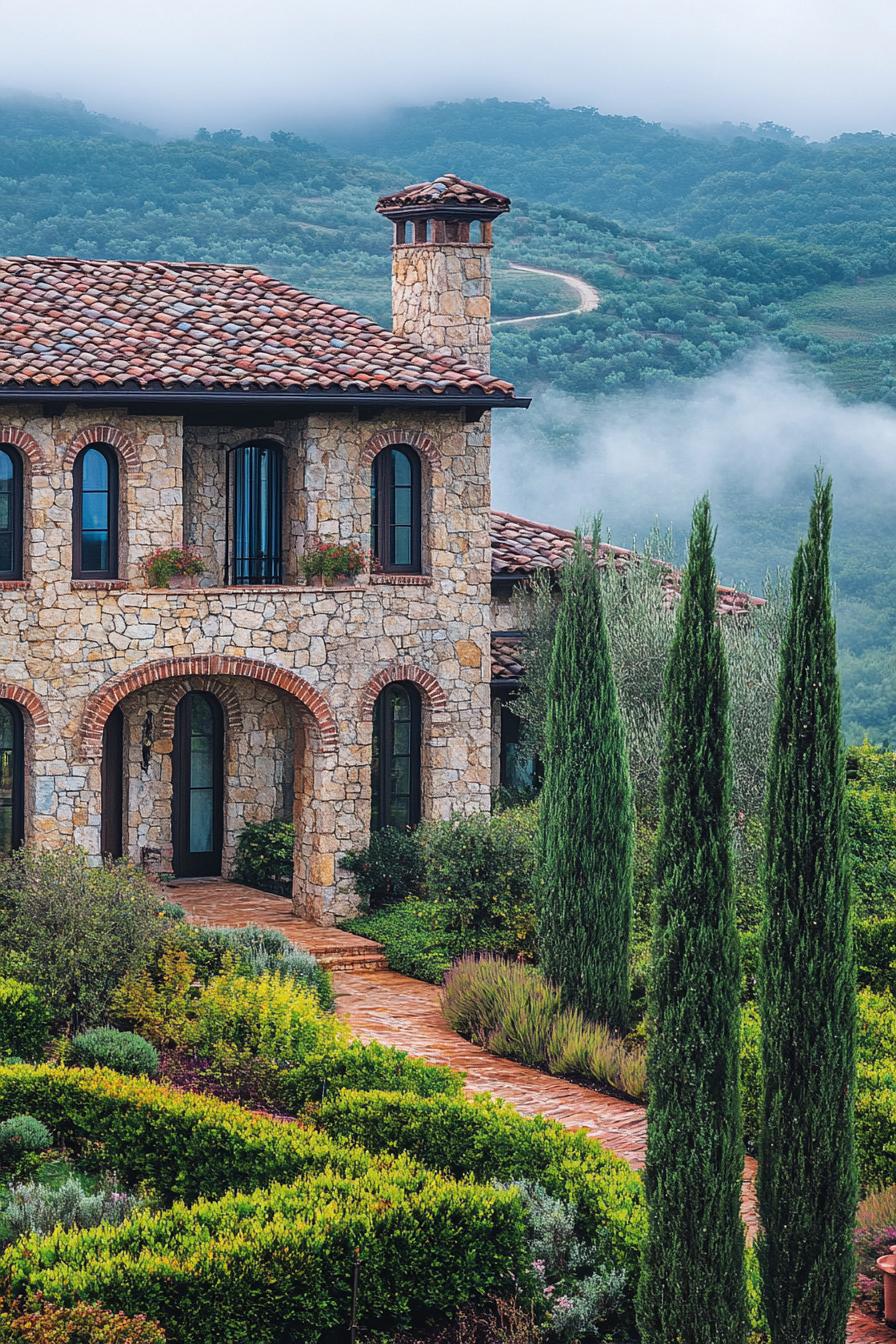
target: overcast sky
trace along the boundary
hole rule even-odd
[[[236,0],[0,0],[4,84],[82,99],[92,108],[134,116],[166,130],[229,126],[264,130],[295,117],[465,96],[544,97],[559,105],[590,104],[607,111],[680,124],[708,120],[776,121],[815,138],[857,129],[896,131],[893,67],[896,56],[896,4],[888,0],[569,0]]]

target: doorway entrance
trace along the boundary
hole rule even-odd
[[[222,706],[211,693],[195,691],[183,696],[176,707],[174,736],[172,833],[174,873],[176,877],[197,877],[220,876],[222,867],[223,827],[224,722]]]

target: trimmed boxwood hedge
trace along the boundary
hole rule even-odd
[[[551,1194],[575,1205],[582,1239],[607,1245],[608,1259],[616,1266],[627,1268],[635,1279],[646,1217],[641,1180],[626,1163],[581,1131],[571,1131],[545,1117],[523,1117],[509,1103],[484,1095],[472,1099],[344,1090],[323,1101],[316,1116],[319,1124],[332,1138],[357,1143],[373,1152],[410,1154],[426,1167],[457,1177],[504,1181],[527,1178],[544,1186]]]
[[[21,1238],[0,1257],[0,1285],[13,1296],[38,1290],[63,1305],[98,1298],[107,1309],[144,1312],[184,1344],[276,1344],[285,1339],[317,1340],[331,1330],[344,1331],[349,1322],[354,1248],[361,1256],[360,1328],[392,1331],[450,1311],[463,1303],[506,1288],[527,1271],[522,1207],[515,1191],[449,1181],[406,1160],[378,1159],[353,1180],[328,1170],[294,1184],[187,1205],[179,1204],[160,1214],[142,1213],[119,1225]]]

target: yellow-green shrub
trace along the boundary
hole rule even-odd
[[[522,1209],[514,1191],[447,1180],[405,1160],[371,1159],[367,1170],[352,1180],[328,1170],[294,1184],[187,1206],[180,1204],[161,1214],[143,1212],[117,1226],[22,1238],[0,1258],[0,1286],[11,1295],[39,1290],[62,1304],[98,1299],[110,1310],[142,1311],[161,1323],[180,1344],[274,1344],[285,1339],[310,1341],[346,1331],[350,1312],[354,1248],[361,1256],[359,1324],[364,1331],[388,1331],[454,1311],[461,1304],[507,1289],[526,1272]]]
[[[319,1131],[258,1116],[238,1105],[99,1069],[86,1070],[49,1066],[14,1065],[0,1068],[0,1116],[28,1113],[43,1121],[58,1139],[75,1148],[99,1139],[103,1146],[104,1165],[115,1170],[126,1186],[148,1181],[161,1199],[216,1197],[231,1189],[248,1190],[330,1167],[354,1175],[367,1167],[365,1153],[337,1144]]]
[[[328,1047],[347,1045],[350,1039],[348,1028],[336,1018],[322,1010],[315,992],[276,972],[266,972],[255,979],[225,970],[201,990],[193,1006],[186,1036],[187,1042],[201,1055],[224,1069],[252,1060],[273,1067],[295,1065],[305,1057]]]
[[[462,1094],[465,1075],[447,1066],[433,1065],[375,1041],[365,1044],[355,1040],[346,1046],[338,1045],[308,1055],[297,1067],[286,1070],[278,1076],[276,1085],[279,1102],[286,1110],[296,1113],[307,1103],[340,1089],[408,1092],[425,1096],[445,1095],[456,1096]]]
[[[49,1014],[43,998],[35,986],[9,977],[0,977],[0,1059],[9,1056],[19,1056],[26,1059],[35,1059],[39,1057],[48,1041],[49,1033]]]
[[[511,1105],[486,1095],[470,1099],[344,1090],[322,1102],[317,1118],[321,1127],[334,1138],[363,1145],[371,1151],[410,1154],[429,1168],[476,1179],[506,1181],[525,1179],[541,1183],[551,1194],[576,1205],[582,1239],[606,1244],[610,1263],[627,1268],[635,1277],[646,1216],[641,1181],[623,1160],[610,1153],[582,1131],[573,1132],[544,1117],[523,1117]]]

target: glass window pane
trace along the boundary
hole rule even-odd
[[[108,509],[109,495],[104,492],[84,492],[82,498],[82,531],[108,531],[109,514]]]
[[[394,516],[393,520],[395,524],[410,525],[412,520],[412,490],[403,487],[395,489],[394,496]]]
[[[0,530],[7,530],[11,528],[12,524],[12,493],[11,482],[5,482],[0,485]]]
[[[108,535],[101,533],[84,533],[82,537],[81,554],[81,568],[86,572],[101,572],[109,569],[109,548]]]
[[[408,757],[393,757],[391,777],[393,798],[407,798],[410,794],[410,761]]]
[[[14,798],[16,770],[15,751],[15,727],[12,713],[8,706],[0,704],[0,852],[11,852],[14,842],[14,819],[15,815]]]
[[[11,482],[14,475],[14,467],[13,462],[10,456],[7,452],[0,450],[0,481],[5,482]]]
[[[5,532],[0,532],[0,574],[8,574],[12,571],[14,558],[13,551],[13,536],[11,532],[7,531]]]
[[[11,797],[4,794],[0,798],[0,852],[9,853],[13,850],[13,810]]]
[[[90,448],[85,451],[82,461],[82,487],[83,491],[94,490],[106,491],[109,487],[109,464],[104,454],[95,448]]]
[[[210,853],[213,848],[213,823],[214,795],[212,789],[191,789],[190,798],[190,825],[189,848],[192,853]]]
[[[399,722],[394,725],[393,732],[393,749],[396,756],[408,756],[410,752],[411,737],[410,730],[411,726],[409,722]]]
[[[410,527],[395,527],[392,531],[393,535],[392,562],[397,565],[410,565],[412,554],[412,533]]]
[[[408,798],[393,798],[390,805],[389,812],[389,824],[392,826],[402,828],[410,825],[410,803]]]
[[[391,711],[393,722],[406,721],[410,719],[410,702],[408,694],[404,689],[399,687],[393,689],[390,693],[391,707]]]
[[[410,461],[407,455],[399,449],[392,449],[393,482],[395,486],[410,486],[412,481],[412,470]]]

